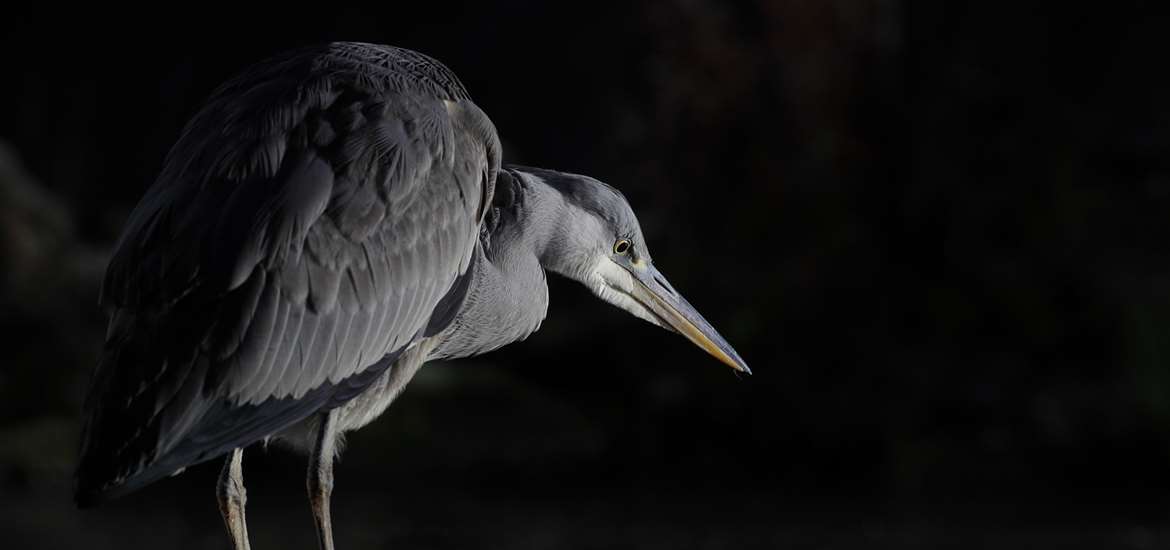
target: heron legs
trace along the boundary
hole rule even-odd
[[[245,517],[246,492],[242,478],[242,449],[236,448],[230,454],[226,460],[217,483],[217,497],[220,509],[235,550],[250,550]]]
[[[316,525],[320,550],[334,550],[330,514],[330,497],[333,486],[333,461],[335,457],[337,409],[322,414],[308,467],[307,484],[309,497]]]

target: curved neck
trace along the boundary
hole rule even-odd
[[[551,240],[550,232],[557,226],[556,217],[564,202],[556,196],[556,191],[535,181],[528,181],[508,169],[498,175],[492,207],[484,222],[472,260],[472,278],[465,300],[449,326],[440,335],[441,342],[432,354],[432,359],[465,357],[480,354],[523,339],[536,330],[547,313],[548,295],[545,272],[540,259]]]
[[[491,208],[484,222],[472,262],[474,271],[466,298],[450,325],[440,336],[442,341],[431,358],[457,358],[482,353],[525,338],[538,328],[547,311],[548,295],[545,271],[551,271],[583,282],[589,266],[588,247],[576,243],[589,233],[578,230],[586,224],[597,222],[578,208],[571,207],[561,192],[546,183],[538,170],[509,167],[498,174]]]
[[[553,173],[539,169],[510,167],[500,175],[508,175],[497,182],[494,206],[498,205],[499,221],[491,237],[489,256],[504,255],[520,252],[533,255],[544,269],[583,282],[587,270],[591,268],[592,248],[587,242],[590,226],[599,222],[581,209],[573,206],[559,190],[545,181]]]

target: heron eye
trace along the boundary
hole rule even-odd
[[[629,252],[632,245],[629,240],[625,239],[619,239],[614,245],[613,249],[616,254],[620,255],[624,255]]]

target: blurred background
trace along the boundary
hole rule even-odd
[[[283,6],[278,13],[204,12],[203,5],[170,5],[166,11],[9,13],[0,42],[0,541],[5,548],[228,548],[213,494],[218,460],[94,510],[75,511],[68,496],[81,401],[105,334],[97,287],[122,222],[158,172],[167,150],[213,88],[253,62],[298,45],[355,39],[409,47],[436,57],[453,69],[499,128],[507,161],[588,174],[621,188],[638,213],[657,264],[754,367],[744,380],[684,341],[600,303],[575,282],[551,280],[552,305],[543,329],[528,340],[474,360],[428,366],[380,421],[352,435],[336,476],[335,530],[340,548],[1160,548],[1170,544],[1170,122],[1165,20],[1150,1],[1045,9],[981,2],[671,0],[606,5],[513,1],[418,7]],[[315,548],[303,488],[303,457],[254,447],[244,458],[254,548]]]

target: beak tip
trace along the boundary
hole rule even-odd
[[[751,370],[746,363],[734,350],[730,350],[730,353],[723,358],[724,362],[732,368],[737,376],[745,375],[749,376],[753,374]]]
[[[734,363],[730,364],[734,371],[737,376],[749,376],[753,374],[751,370],[745,362],[741,358],[736,357]]]

